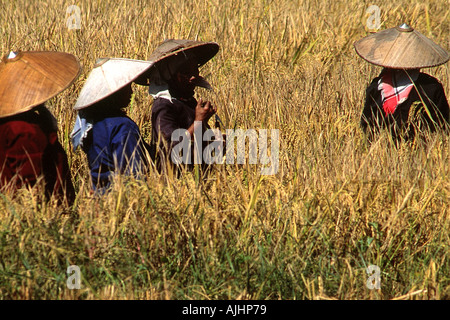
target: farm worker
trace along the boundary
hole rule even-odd
[[[61,204],[71,204],[75,196],[66,153],[58,139],[56,120],[50,111],[46,108],[45,103],[50,99],[69,87],[78,76],[81,68],[78,59],[71,54],[58,52],[18,51],[3,57],[0,64],[0,187],[2,192],[14,192],[23,187],[32,187],[43,182],[47,201],[53,196]]]
[[[434,67],[447,62],[450,58],[449,54],[441,47],[405,23],[401,25],[372,34],[358,41],[354,45],[357,53],[364,59],[373,64],[384,67],[380,75],[373,80],[366,90],[366,99],[360,122],[363,130],[372,139],[379,129],[384,127],[389,129],[395,141],[403,139],[412,141],[417,134],[426,131],[433,132],[439,129],[445,129],[449,122],[449,107],[442,84],[435,78],[425,73],[420,72],[420,68]]]
[[[116,58],[104,58],[97,60],[82,89],[74,108],[78,112],[75,124],[71,134],[72,142],[75,151],[79,146],[86,154],[91,177],[93,190],[102,194],[110,187],[115,174],[123,174],[130,176],[138,177],[145,173],[149,165],[149,146],[143,139],[136,123],[127,116],[125,109],[129,104],[133,93],[131,83],[148,69],[151,63],[146,61]]]
[[[207,121],[216,113],[217,109],[210,101],[194,98],[194,87],[212,88],[206,79],[199,75],[199,68],[215,56],[219,49],[218,43],[187,40],[179,40],[169,39],[160,44],[148,59],[153,63],[149,73],[151,78],[138,80],[143,84],[149,84],[149,94],[153,97],[152,116],[152,136],[151,145],[156,155],[156,165],[160,171],[166,171],[173,163],[171,153],[174,148],[182,139],[172,139],[173,133],[179,129],[186,130],[193,147],[195,131],[202,133],[211,128]],[[192,168],[193,161],[191,156],[190,163],[184,163],[188,168]],[[194,152],[189,152],[193,156]],[[205,142],[202,147],[206,146]]]

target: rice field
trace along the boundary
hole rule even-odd
[[[58,120],[59,138],[67,152],[77,196],[73,206],[66,209],[44,201],[40,187],[20,190],[16,195],[0,194],[0,299],[25,300],[142,300],[344,300],[399,299],[438,300],[450,298],[450,137],[441,133],[429,134],[426,138],[395,147],[386,132],[370,145],[359,126],[366,86],[382,70],[360,59],[352,44],[370,33],[368,23],[375,21],[370,5],[378,6],[380,29],[391,28],[405,22],[450,51],[450,3],[446,0],[373,1],[269,0],[113,1],[45,1],[0,0],[0,52],[3,56],[12,50],[46,50],[70,52],[78,57],[84,70],[72,86],[46,104]],[[180,178],[160,175],[154,168],[142,181],[118,176],[111,192],[101,197],[92,196],[87,160],[81,150],[73,151],[70,138],[76,115],[72,109],[87,76],[99,57],[119,57],[146,60],[157,46],[167,38],[216,41],[221,49],[199,72],[214,86],[214,92],[196,88],[196,96],[213,101],[226,128],[279,130],[279,168],[275,175],[261,175],[261,164],[218,164],[204,180],[193,172],[187,172]],[[145,139],[150,142],[152,100],[144,86],[133,85],[134,95],[127,114],[138,124]],[[441,80],[448,98],[450,94],[450,72],[448,64],[423,71]],[[81,276],[79,289],[68,288],[69,266],[77,266]]]

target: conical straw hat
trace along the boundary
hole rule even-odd
[[[4,56],[0,64],[0,118],[6,117],[30,110],[34,107],[45,102],[64,90],[78,77],[81,69],[79,61],[74,55],[68,53],[58,52],[39,52],[35,51],[23,52],[11,52],[8,56]]]
[[[84,85],[81,91],[77,101],[74,107],[75,110],[83,109],[90,106],[111,95],[132,82],[152,65],[151,61],[147,61],[119,58],[103,58],[97,60]]]
[[[182,39],[168,39],[159,45],[151,55],[148,60],[153,63],[152,67],[149,72],[142,75],[136,82],[143,85],[147,85],[149,80],[152,76],[152,74],[157,68],[164,69],[175,69],[177,65],[189,59],[194,58],[198,61],[198,67],[203,65],[216,55],[219,49],[219,45],[214,42],[207,42]],[[164,68],[160,68],[163,66],[164,64]]]
[[[414,69],[432,67],[440,65],[446,62],[450,59],[449,53],[440,46],[406,24],[403,24],[398,27],[387,29],[370,35],[354,43],[356,51],[362,58],[371,63],[380,66],[397,69]]]

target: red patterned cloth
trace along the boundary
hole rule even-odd
[[[386,116],[393,114],[399,104],[400,104],[407,100],[413,86],[413,82],[411,81],[416,81],[419,74],[419,70],[415,70],[407,71],[401,70],[385,69],[378,84],[378,88],[381,92],[382,97],[383,109]]]
[[[67,160],[67,155],[58,140],[56,129],[51,114],[43,105],[33,110],[6,118],[0,119],[0,189],[5,188],[15,190],[24,186],[34,186],[41,176],[45,179],[45,190],[47,196],[55,195],[60,199],[67,199],[70,204],[73,200],[75,195]]]

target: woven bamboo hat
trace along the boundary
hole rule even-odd
[[[6,117],[27,111],[38,105],[42,104],[67,88],[78,76],[81,69],[79,61],[74,55],[68,53],[58,52],[18,51],[20,52],[13,52],[3,57],[0,63],[0,118]]]
[[[132,82],[149,68],[153,64],[149,61],[119,58],[102,58],[97,60],[82,89],[74,107],[75,110],[83,109],[92,105],[120,90]]]
[[[417,69],[437,66],[446,63],[450,58],[450,54],[440,46],[416,30],[406,24],[400,26],[380,31],[370,35],[354,43],[355,50],[363,59],[375,65],[396,69]]]
[[[176,69],[180,65],[187,60],[196,59],[199,67],[203,65],[216,55],[219,49],[219,45],[214,42],[207,42],[182,39],[168,39],[159,45],[151,55],[148,60],[152,62],[152,67],[135,82],[144,85],[148,85],[151,80],[155,75],[155,72],[158,71],[160,76],[167,80]]]

